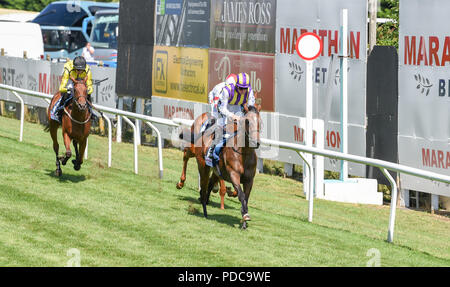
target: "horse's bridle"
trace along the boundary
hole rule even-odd
[[[73,95],[72,100],[77,106],[80,111],[82,111],[86,110],[89,105],[91,105],[87,98],[89,96],[85,95],[75,97],[75,86],[73,86],[72,89],[72,93]],[[67,115],[71,120],[72,121],[78,124],[84,124],[88,122],[91,118],[92,114],[89,111],[89,109],[88,109],[89,115],[85,121],[81,122],[73,118],[69,112],[68,112],[65,107],[64,110]],[[86,103],[85,107],[83,107],[79,104],[78,100],[81,98],[85,98]],[[73,82],[76,84],[78,83]],[[85,82],[84,85],[86,85]]]
[[[75,97],[75,85],[72,89],[72,93],[73,95],[72,100],[77,106],[81,111],[85,110],[90,103],[89,102],[87,97],[88,97],[87,95],[83,95],[81,96]],[[87,104],[85,107],[82,107],[78,102],[78,100],[81,98],[85,98],[85,100]],[[84,85],[86,85],[85,83]]]

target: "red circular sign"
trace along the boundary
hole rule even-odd
[[[306,32],[308,33],[304,33],[297,39],[296,46],[296,50],[299,56],[303,59],[307,61],[310,61],[316,59],[322,52],[323,48],[323,44],[321,40],[317,34],[310,32]]]

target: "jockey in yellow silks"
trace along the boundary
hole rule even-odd
[[[73,86],[72,80],[70,78],[72,77],[77,80],[84,80],[87,76],[86,86],[87,84],[88,100],[91,104],[91,95],[93,91],[92,82],[92,75],[90,67],[86,64],[86,60],[81,56],[79,56],[69,61],[64,65],[63,74],[59,90],[61,94],[61,101],[59,101],[59,107],[57,107],[56,112],[59,119],[61,118],[63,108],[67,105],[68,100],[70,97],[72,92]]]
[[[243,105],[246,104],[250,107],[255,105],[255,99],[253,91],[250,84],[250,76],[246,73],[239,73],[236,78],[236,84],[231,83],[224,86],[219,95],[219,99],[217,105],[217,125],[223,129],[230,119],[238,121],[243,114]],[[208,150],[205,160],[208,165],[212,166],[213,151],[215,147],[223,138],[218,138],[216,137]],[[226,136],[224,131],[223,136]]]

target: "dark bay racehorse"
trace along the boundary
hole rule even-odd
[[[57,136],[57,131],[60,124],[56,121],[50,118],[50,111],[61,96],[60,92],[56,93],[53,97],[48,110],[49,129],[51,137],[53,141],[53,148],[56,155],[56,166],[55,175],[60,176],[63,174],[60,166],[60,160],[63,166],[72,155],[70,144],[72,140],[76,154],[76,158],[72,161],[75,170],[79,170],[81,166],[91,125],[91,113],[88,106],[90,105],[87,99],[87,87],[86,85],[87,77],[83,80],[76,80],[71,76],[74,85],[73,89],[74,89],[72,100],[68,106],[64,108],[61,122],[63,138],[66,151],[65,156],[58,156],[59,146]]]
[[[256,172],[257,158],[255,150],[260,144],[260,116],[259,112],[261,107],[258,104],[258,108],[252,107],[248,108],[244,105],[245,114],[238,123],[234,123],[226,125],[227,133],[236,135],[229,138],[221,153],[218,168],[213,168],[213,174],[210,179],[210,167],[205,164],[204,158],[213,137],[209,135],[203,135],[203,146],[196,145],[195,152],[198,165],[198,169],[200,174],[201,198],[204,216],[207,217],[207,211],[206,206],[212,189],[216,182],[221,179],[231,183],[236,191],[241,204],[241,212],[243,224],[242,229],[247,229],[247,223],[250,219],[248,212],[248,202],[254,179]],[[241,184],[244,186],[242,191]]]
[[[183,167],[181,176],[180,181],[176,184],[177,189],[182,189],[184,185],[186,178],[186,172],[187,166],[189,159],[196,156],[196,151],[194,142],[197,142],[197,138],[202,136],[201,129],[202,125],[207,121],[215,120],[210,113],[204,113],[197,117],[191,127],[189,131],[184,131],[180,134],[180,138],[188,141],[190,143],[183,150]],[[221,199],[221,209],[224,209],[224,198],[226,193],[231,197],[237,197],[237,191],[232,192],[231,190],[227,189],[223,180],[219,180],[219,192]],[[184,136],[189,137],[191,138],[184,138]],[[208,131],[205,132],[208,134]],[[213,124],[213,122],[210,123]]]

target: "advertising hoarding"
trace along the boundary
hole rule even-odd
[[[312,32],[318,35],[323,43],[323,49],[321,55],[314,61],[313,70],[313,118],[323,119],[325,123],[325,147],[334,150],[339,150],[341,137],[340,132],[340,74],[339,47],[340,15],[342,9],[348,9],[348,38],[349,42],[348,69],[348,128],[349,154],[366,156],[366,140],[365,136],[366,122],[366,102],[367,30],[367,2],[356,0],[339,0],[335,1],[317,0],[287,0],[278,2],[277,7],[275,77],[275,111],[285,115],[297,117],[306,117],[306,79],[306,63],[296,53],[295,44],[302,33]],[[349,164],[349,173],[354,175],[365,176],[365,169],[364,165]],[[329,160],[325,160],[325,169],[338,170],[339,164],[330,165]],[[287,121],[283,129],[290,131],[294,130],[293,122]],[[280,157],[285,157],[285,151],[280,151]]]
[[[226,77],[231,73],[237,74],[241,72],[247,73],[250,77],[250,83],[258,98],[262,98],[262,110],[274,112],[274,71],[275,61],[274,56],[257,53],[239,52],[223,50],[211,49],[209,51],[209,91],[218,83],[225,81]]]
[[[213,0],[211,10],[211,48],[225,49],[229,50],[268,53],[274,54],[275,50],[275,33],[276,17],[277,1],[273,0],[233,0],[229,1],[223,0]]]
[[[54,63],[46,61],[33,60],[9,57],[0,57],[0,83],[39,92],[53,95],[59,91],[63,71],[64,63]],[[116,97],[115,90],[116,72],[114,68],[91,66],[93,81],[107,79],[98,85],[93,85],[94,91],[92,97],[93,103],[113,108],[116,108]],[[48,103],[45,100],[31,96],[22,95],[25,104],[42,107],[48,107]],[[0,90],[0,99],[15,102],[20,102],[17,98],[4,90]]]
[[[174,46],[197,47],[207,48],[210,44],[210,36],[209,32],[210,26],[210,1],[204,0],[166,0],[161,2],[157,9],[156,22],[156,28],[155,45],[161,45]]]
[[[153,65],[152,94],[157,96],[206,103],[208,91],[208,49],[161,46],[155,46],[153,60]]]
[[[400,4],[399,63],[399,80],[398,141],[399,163],[405,165],[450,176],[450,69],[450,37],[448,31],[450,20],[447,13],[450,8],[450,2],[442,0],[421,1],[417,0],[406,1],[402,0]],[[400,174],[401,188],[416,190],[450,197],[450,189],[448,184],[434,182],[416,177]],[[426,21],[418,21],[418,19],[426,19]]]

